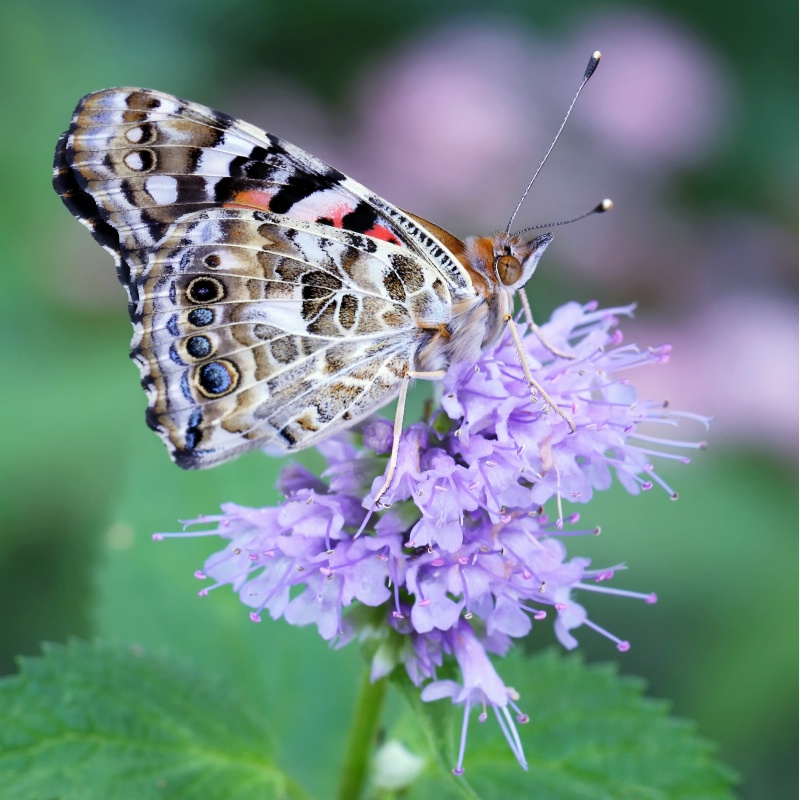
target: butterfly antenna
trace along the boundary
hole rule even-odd
[[[506,233],[509,233],[514,220],[539,173],[547,160],[560,136],[576,102],[583,88],[596,69],[601,58],[601,51],[595,51],[592,55],[587,66],[581,83],[571,103],[554,139],[520,199],[510,219],[506,228]]]
[[[555,227],[574,223],[594,214],[604,213],[613,209],[613,202],[609,199],[605,199],[589,211],[571,219],[540,224],[523,229],[514,235],[517,236],[530,231],[545,228]]]

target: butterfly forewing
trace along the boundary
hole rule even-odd
[[[109,89],[85,97],[77,107],[71,127],[56,155],[56,169],[70,171],[79,186],[98,206],[100,215],[118,232],[123,256],[140,261],[140,250],[151,248],[164,237],[167,227],[181,215],[208,207],[230,204],[253,207],[364,234],[409,248],[428,261],[433,259],[449,284],[468,289],[468,281],[460,264],[441,244],[406,214],[315,157],[273,135],[214,110],[158,92],[140,89]]]
[[[148,423],[164,438],[174,459],[184,467],[208,467],[258,445],[290,450],[308,446],[380,408],[397,393],[403,375],[414,366],[414,354],[452,319],[451,299],[474,292],[465,269],[419,219],[411,217],[304,151],[248,124],[202,106],[150,90],[113,89],[86,96],[77,107],[71,127],[57,144],[53,183],[67,206],[116,257],[120,279],[128,290],[134,330],[132,352],[149,398]]]

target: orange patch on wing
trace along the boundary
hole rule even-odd
[[[344,217],[353,211],[353,207],[343,204],[327,210],[325,217],[331,221],[334,227],[339,228],[344,228]],[[398,245],[402,244],[393,233],[382,225],[376,224],[371,228],[363,233],[364,235],[389,242]]]
[[[384,227],[376,224],[370,229],[366,231],[364,235],[389,242],[393,244],[400,245],[401,243],[393,233]]]
[[[257,190],[246,190],[237,193],[230,202],[224,203],[222,207],[229,208],[255,208],[261,210],[269,210],[269,205],[272,195],[268,192]]]
[[[343,204],[324,210],[326,211],[318,218],[324,218],[329,219],[332,223],[333,227],[343,228],[343,217],[352,211],[352,208]]]

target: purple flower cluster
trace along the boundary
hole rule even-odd
[[[575,529],[579,514],[563,515],[563,502],[586,503],[595,491],[609,488],[614,474],[631,494],[659,484],[676,496],[654,470],[652,456],[688,459],[654,449],[667,444],[696,449],[704,443],[667,441],[644,433],[642,423],[675,425],[681,415],[638,397],[621,372],[668,359],[669,347],[646,350],[622,343],[615,316],[631,313],[632,308],[604,310],[572,303],[558,309],[543,330],[548,342],[574,358],[558,358],[530,331],[523,339],[533,376],[574,421],[576,431],[531,393],[508,334],[476,364],[454,365],[443,382],[441,403],[428,420],[409,426],[401,436],[396,474],[377,511],[373,499],[382,487],[392,435],[391,422],[374,418],[357,433],[338,437],[319,446],[329,465],[321,479],[297,464],[284,468],[278,486],[287,497],[279,506],[254,509],[227,504],[220,515],[191,521],[216,525],[210,530],[175,535],[220,535],[228,546],[208,559],[198,578],[215,581],[199,593],[230,584],[258,622],[264,612],[295,625],[315,624],[323,638],[341,646],[356,637],[370,647],[373,681],[402,665],[426,701],[447,697],[465,708],[457,775],[462,772],[470,707],[480,705],[482,721],[491,707],[518,762],[527,766],[515,722],[526,722],[513,689],[505,686],[486,653],[501,655],[550,614],[559,640],[568,649],[578,645],[571,631],[584,624],[612,640],[622,652],[630,645],[590,620],[574,596],[581,591],[606,592],[654,603],[657,597],[603,586],[620,566],[592,571],[586,558],[567,558],[564,537],[599,534],[599,529]],[[462,681],[441,680],[437,672],[448,660],[457,663]],[[542,506],[554,498],[556,514],[551,520]]]

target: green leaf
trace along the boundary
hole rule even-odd
[[[73,642],[66,646],[46,645],[44,657],[21,659],[21,673],[0,682],[0,782],[4,796],[24,800],[57,797],[61,800],[177,798],[211,800],[215,798],[296,798],[305,796],[274,764],[270,720],[256,716],[230,686],[215,684],[161,656],[146,655],[139,649]]]
[[[219,512],[219,504],[226,501],[261,506],[276,501],[278,493],[272,488],[281,462],[255,453],[213,470],[186,472],[175,467],[164,454],[161,442],[149,434],[127,459],[127,481],[119,487],[106,535],[102,537],[94,601],[95,633],[104,640],[139,644],[152,653],[167,650],[213,681],[222,680],[236,686],[258,713],[280,723],[271,724],[280,750],[277,760],[315,798],[330,797],[344,759],[346,736],[337,734],[349,722],[363,665],[357,646],[335,650],[319,636],[315,625],[299,628],[265,615],[262,624],[251,623],[248,609],[229,585],[198,598],[198,591],[209,583],[192,577],[194,570],[202,568],[206,558],[227,544],[218,537],[152,540],[153,532],[181,530],[180,520]],[[311,459],[321,457],[305,450],[297,460],[319,471]]]
[[[525,773],[515,760],[490,709],[487,721],[482,725],[474,712],[470,721],[463,777],[456,778],[450,771],[455,763],[464,708],[442,700],[425,704],[404,676],[398,682],[414,710],[401,721],[393,735],[414,753],[428,755],[428,768],[410,788],[407,798],[470,798],[483,800],[517,797],[534,797],[538,800],[722,800],[732,797],[733,772],[713,759],[714,747],[698,736],[692,723],[668,716],[667,703],[642,697],[642,681],[618,676],[613,665],[587,666],[576,656],[562,657],[552,650],[532,658],[516,655],[504,660],[498,668],[507,686],[512,686],[521,694],[520,706],[531,716],[528,725],[518,725],[529,767]]]

